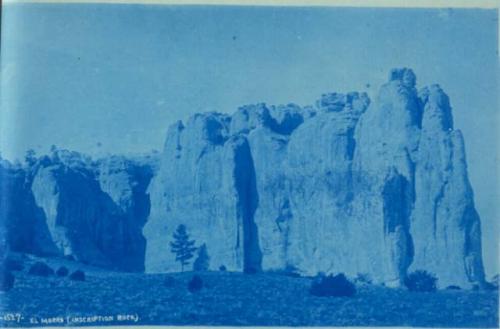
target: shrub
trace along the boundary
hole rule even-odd
[[[23,262],[19,260],[10,258],[7,258],[3,260],[0,266],[1,266],[3,271],[22,271],[24,268]]]
[[[446,289],[447,290],[461,290],[461,288],[459,286],[455,285],[449,285],[451,286],[447,286]]]
[[[79,270],[78,270],[74,272],[68,277],[72,280],[75,281],[85,281],[85,273],[83,271]]]
[[[192,293],[200,291],[203,287],[203,281],[200,276],[196,275],[194,275],[188,284],[188,290]]]
[[[352,296],[356,293],[356,289],[354,284],[348,280],[344,274],[340,272],[340,274],[333,276],[326,276],[318,275],[312,283],[310,289],[310,294],[321,297],[336,296]]]
[[[219,271],[224,272],[227,270],[226,266],[224,265],[222,265],[219,267]]]
[[[437,290],[436,286],[437,278],[432,274],[426,271],[422,270],[417,270],[406,277],[404,282],[409,291],[418,292],[432,292]]]
[[[193,270],[196,271],[208,271],[209,267],[210,258],[208,254],[206,244],[203,244],[199,249],[198,247],[198,252],[197,257],[193,264]]]
[[[12,289],[14,285],[15,278],[13,274],[10,272],[6,271],[0,273],[0,291],[6,292]]]
[[[28,273],[31,275],[43,276],[46,277],[52,275],[54,275],[54,270],[46,264],[43,262],[37,262],[31,266]]]
[[[67,255],[66,255],[63,257],[67,260],[71,261],[75,261],[75,257],[73,255],[69,254]]]
[[[65,266],[61,266],[56,272],[56,275],[62,277],[67,276],[69,274],[69,270]]]
[[[167,287],[172,287],[174,286],[176,282],[175,278],[171,276],[167,276],[164,281],[164,285]]]

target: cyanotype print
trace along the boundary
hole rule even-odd
[[[10,327],[132,325],[498,327],[498,121],[498,11],[494,9],[429,9],[312,7],[192,6],[127,4],[7,3],[2,10],[0,146],[0,210],[1,228],[0,325]]]

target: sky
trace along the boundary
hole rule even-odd
[[[416,72],[418,88],[438,82],[450,97],[456,129],[461,129],[465,138],[470,179],[475,192],[475,200],[482,222],[485,265],[488,276],[498,272],[499,200],[498,144],[499,102],[498,12],[491,9],[408,9],[269,7],[121,5],[73,4],[4,4],[2,18],[0,100],[0,152],[5,159],[23,158],[27,149],[32,148],[40,154],[47,152],[52,144],[98,156],[110,153],[141,153],[162,148],[166,130],[171,123],[202,111],[234,112],[241,105],[255,103],[309,105],[326,92],[365,91],[373,97],[393,67],[410,67]]]

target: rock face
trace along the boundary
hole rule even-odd
[[[57,254],[57,249],[50,237],[46,224],[46,218],[42,209],[36,204],[30,188],[30,176],[20,167],[14,166],[5,161],[0,161],[0,248],[2,259],[9,250],[35,254],[40,256]]]
[[[258,201],[255,191],[255,172],[248,142],[245,138],[238,136],[229,137],[229,117],[221,114],[210,113],[193,116],[185,126],[179,122],[169,128],[159,171],[152,182],[149,191],[151,198],[151,215],[144,229],[144,234],[147,240],[146,267],[147,271],[178,271],[179,265],[175,263],[175,256],[169,252],[169,244],[173,233],[179,224],[186,225],[190,234],[200,243],[205,243],[213,268],[224,265],[228,270],[239,270],[245,267],[260,269],[260,253],[257,240],[257,229],[253,220]]]
[[[5,195],[20,200],[8,200],[11,209],[16,208],[17,212],[5,215],[12,223],[6,230],[9,240],[8,245],[11,250],[47,255],[72,255],[78,261],[107,268],[129,271],[144,271],[145,240],[142,234],[142,228],[149,213],[149,197],[145,192],[153,173],[153,169],[150,165],[116,156],[96,161],[86,159],[76,152],[59,151],[50,157],[43,157],[30,168],[19,169],[18,180],[7,187]],[[16,232],[21,232],[25,237],[18,237]],[[30,206],[22,208],[23,202]]]
[[[436,85],[421,90],[422,106],[424,110],[419,150],[415,170],[415,209],[411,218],[412,224],[411,233],[414,238],[415,256],[411,268],[426,268],[433,272],[439,273],[439,279],[442,285],[450,285],[455,283],[482,282],[484,275],[481,253],[481,233],[480,220],[474,206],[472,189],[467,177],[467,169],[463,138],[460,130],[453,130],[453,124],[448,96]]]
[[[169,249],[172,234],[179,224],[184,224],[198,245],[205,244],[214,270],[224,265],[231,270],[271,270],[293,266],[306,274],[343,272],[351,276],[361,273],[370,275],[374,281],[399,287],[408,271],[424,269],[437,275],[440,286],[459,285],[464,287],[484,282],[481,248],[480,219],[474,207],[472,190],[467,177],[464,146],[460,131],[454,130],[448,96],[436,85],[416,91],[416,77],[410,69],[394,69],[373,103],[364,93],[324,94],[314,107],[250,105],[241,108],[231,116],[215,113],[196,114],[185,124],[178,122],[169,128],[158,174],[150,184],[151,212],[143,232],[147,241],[145,262],[146,272],[176,271],[179,267]]]

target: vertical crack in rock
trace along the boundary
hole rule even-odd
[[[438,192],[433,199],[432,216],[432,234],[435,239],[437,236],[438,214],[438,211],[442,201],[443,201],[445,195],[445,191],[447,186],[447,181],[445,181],[440,187]]]
[[[255,212],[258,206],[259,200],[256,184],[256,178],[253,160],[250,148],[246,139],[242,139],[238,148],[236,148],[234,158],[235,164],[234,168],[235,186],[238,196],[238,216],[242,218],[243,232],[243,242],[244,262],[243,267],[244,271],[261,271],[262,253],[259,246],[258,229],[254,221]],[[240,236],[237,241],[240,241]]]
[[[481,230],[479,216],[477,212],[473,206],[469,204],[465,210],[463,222],[465,226],[465,235],[464,258],[464,265],[467,276],[470,282],[479,283],[480,285],[484,285],[484,277],[485,277],[481,254]]]
[[[384,185],[382,193],[383,197],[383,208],[384,232],[388,240],[390,252],[389,265],[393,276],[400,282],[395,282],[395,285],[401,285],[407,270],[413,259],[413,245],[412,238],[409,232],[410,220],[410,216],[413,205],[412,187],[406,178],[398,173],[395,168],[391,168]]]
[[[348,160],[351,161],[353,160],[356,147],[356,141],[354,137],[355,127],[356,126],[353,126],[348,129],[346,133],[347,139],[347,143],[346,148]]]

